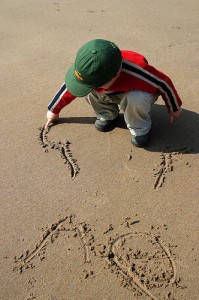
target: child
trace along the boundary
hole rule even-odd
[[[131,140],[132,144],[139,147],[143,147],[147,144],[151,127],[151,120],[150,115],[151,107],[160,95],[161,95],[169,111],[169,121],[172,124],[174,118],[181,114],[181,101],[173,84],[169,77],[148,64],[147,60],[141,55],[132,51],[126,50],[121,50],[111,41],[100,39],[95,39],[90,41],[81,47],[78,52],[74,63],[66,73],[65,81],[48,106],[46,129],[52,121],[58,120],[61,109],[67,105],[77,97],[81,97],[86,96],[87,101],[91,104],[96,114],[95,128],[100,131],[108,131],[112,128],[118,116],[120,108],[124,113],[124,119],[131,134]]]

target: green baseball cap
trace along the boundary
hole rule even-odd
[[[116,75],[120,68],[122,60],[121,52],[117,45],[111,41],[100,39],[95,39],[90,41],[85,44],[78,50],[75,62],[70,68],[67,72],[65,77],[65,81],[67,88],[72,95],[82,97],[88,94],[93,89],[101,86],[108,82]]]

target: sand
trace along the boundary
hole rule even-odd
[[[1,259],[0,296],[1,300],[43,300],[144,299],[197,300],[199,296],[199,269],[198,252],[199,212],[198,208],[199,130],[198,82],[199,74],[198,52],[199,48],[199,4],[197,0],[140,1],[136,0],[54,1],[2,0],[0,13],[1,55],[0,61],[1,73],[1,189],[0,193],[1,231]],[[46,131],[42,128],[46,120],[47,105],[62,83],[67,69],[71,65],[80,46],[93,38],[102,38],[113,40],[121,49],[131,49],[145,55],[150,63],[171,77],[183,101],[183,115],[170,126],[166,109],[160,97],[152,112],[153,125],[150,144],[144,149],[134,148],[130,142],[130,134],[125,126],[122,113],[114,130],[107,133],[97,132],[94,127],[95,115],[83,98],[78,98],[61,111],[59,122]]]

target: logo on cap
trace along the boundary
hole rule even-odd
[[[83,79],[80,74],[77,70],[74,70],[74,73],[77,79],[82,81]]]

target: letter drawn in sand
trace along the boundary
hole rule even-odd
[[[183,148],[176,150],[177,149],[167,148],[160,154],[161,160],[158,171],[156,170],[155,174],[154,172],[154,177],[156,177],[155,182],[153,186],[154,189],[157,190],[161,187],[162,187],[165,181],[167,173],[173,171],[174,167],[173,166],[173,160],[174,155],[189,153],[191,152],[191,148],[187,147],[183,147]]]
[[[166,177],[166,173],[173,171],[173,166],[172,153],[162,153],[161,156],[160,169],[153,175],[157,177],[156,178],[154,185],[154,189],[158,190],[159,187],[163,187],[162,186],[164,182]]]
[[[18,265],[12,270],[15,270],[21,273],[25,270],[23,269],[33,268],[34,266],[32,261],[34,260],[37,255],[41,261],[46,258],[45,257],[46,247],[48,242],[49,242],[53,243],[56,238],[58,238],[59,235],[61,231],[68,231],[73,230],[72,225],[72,221],[74,217],[74,215],[64,217],[57,222],[52,224],[51,227],[46,230],[43,234],[43,236],[41,240],[37,243],[32,251],[29,250],[29,249],[24,252],[21,256],[17,257],[15,255],[15,263]],[[64,226],[68,225],[67,228]]]
[[[131,287],[135,292],[136,287],[143,293],[153,300],[160,300],[162,292],[170,294],[172,293],[167,289],[176,283],[176,266],[169,249],[161,240],[158,236],[153,236],[152,234],[144,233],[134,233],[132,232],[121,235],[113,240],[110,244],[108,255],[108,259],[112,267],[119,271],[123,279],[123,284]],[[164,288],[160,290],[159,288]]]
[[[40,131],[38,139],[39,139],[40,143],[44,149],[45,153],[46,152],[50,151],[48,149],[50,148],[59,150],[61,157],[64,161],[64,162],[67,166],[70,173],[71,178],[75,178],[79,172],[81,170],[80,169],[77,163],[77,162],[76,158],[75,160],[70,149],[70,145],[71,143],[69,141],[65,140],[62,142],[55,143],[50,141],[49,142],[48,135],[49,134],[51,126],[46,129],[44,127],[40,127],[39,130]]]
[[[88,246],[86,241],[85,238],[87,231],[88,233],[88,228],[86,224],[81,224],[77,227],[77,231],[80,238],[80,240],[84,250],[84,261],[85,263],[89,263],[91,262],[89,250],[89,246]]]

